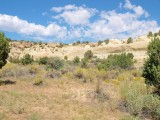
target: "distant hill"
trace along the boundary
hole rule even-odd
[[[25,54],[29,54],[31,55],[36,59],[43,57],[52,57],[57,56],[63,58],[65,57],[63,56],[67,56],[69,60],[71,60],[75,57],[77,56],[81,58],[83,58],[84,53],[88,50],[93,50],[91,51],[95,54],[93,55],[96,56],[100,58],[106,58],[108,55],[113,54],[118,54],[124,52],[130,52],[134,54],[134,58],[137,62],[136,66],[141,66],[143,63],[145,58],[147,57],[146,52],[148,43],[150,42],[152,38],[148,38],[147,36],[142,36],[133,40],[133,43],[127,44],[127,40],[119,40],[113,39],[108,41],[110,42],[107,44],[104,42],[99,45],[97,44],[99,43],[89,43],[71,44],[65,45],[57,43],[43,43],[39,42],[35,43],[36,42],[15,41],[11,41],[10,43],[11,51],[9,56],[11,57],[9,58],[20,58],[24,56]]]

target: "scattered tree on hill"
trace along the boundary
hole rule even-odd
[[[21,63],[24,65],[27,65],[32,63],[34,60],[33,61],[33,56],[32,56],[28,54],[27,54],[21,59]]]
[[[132,43],[133,43],[133,40],[130,36],[127,41],[127,44]]]
[[[109,43],[109,40],[107,39],[105,40],[104,41],[106,45]]]
[[[99,40],[98,43],[98,45],[100,45],[104,42],[100,40]]]
[[[80,60],[81,59],[77,56],[76,56],[73,61],[74,64],[79,64]]]
[[[0,69],[7,63],[6,59],[8,58],[8,55],[10,51],[9,47],[9,43],[8,38],[6,38],[4,33],[2,31],[0,34]]]
[[[78,45],[82,42],[79,41],[77,41],[76,44]]]
[[[86,51],[84,55],[84,59],[89,60],[93,57],[93,54],[91,50],[87,50],[89,51]]]
[[[152,37],[153,36],[152,32],[149,32],[147,36],[148,37]]]
[[[158,38],[154,38],[154,40],[152,40],[148,46],[148,50],[147,53],[149,57],[146,61],[144,65],[143,74],[144,79],[145,77],[145,82],[150,85],[154,85],[158,90],[160,94],[160,39]]]

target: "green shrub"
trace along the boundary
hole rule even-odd
[[[104,59],[97,65],[98,69],[106,69],[104,70],[113,69],[119,68],[126,69],[131,68],[133,65],[133,57],[132,55],[134,54],[127,53],[129,54],[123,53],[122,54],[116,55],[109,55],[107,59]]]
[[[152,32],[149,32],[147,36],[148,37],[153,37],[153,36]]]
[[[40,58],[38,62],[40,63],[38,64],[42,64],[46,65],[49,58],[47,57],[43,57],[41,58]]]
[[[152,116],[152,118],[156,118],[160,119],[160,116],[157,116],[158,113],[157,110],[160,106],[160,101],[159,97],[156,96],[151,94],[152,93],[149,93],[146,87],[143,83],[135,81],[131,83],[130,83],[126,81],[124,81],[121,85],[120,89],[121,91],[121,95],[126,104],[125,107],[126,105],[128,110],[132,115],[141,116],[145,116],[149,117]]]
[[[104,42],[100,40],[99,40],[98,43],[98,45],[100,45]]]
[[[86,51],[84,55],[84,59],[89,60],[93,57],[93,54],[91,50],[87,50],[89,51]]]
[[[27,54],[21,59],[21,63],[24,65],[26,65],[30,64],[34,61],[32,56],[28,54]]]
[[[64,56],[64,60],[68,60],[68,56]]]
[[[81,62],[81,67],[83,68],[87,68],[87,64],[88,60],[86,59],[82,59]]]
[[[104,41],[106,45],[109,44],[109,40],[107,39],[108,40],[104,40]]]
[[[145,79],[145,82],[150,85],[154,85],[157,89],[159,92],[160,95],[160,39],[158,38],[153,38],[155,39],[151,41],[148,46],[148,50],[147,53],[149,57],[146,61],[144,65],[143,74],[142,74]]]
[[[127,44],[133,43],[133,40],[130,36],[127,41]]]
[[[47,62],[48,69],[49,68],[59,70],[62,68],[63,68],[64,64],[64,61],[58,57],[52,57],[54,58],[49,58]]]
[[[73,63],[77,65],[78,63],[79,65],[80,59],[80,58],[76,56],[73,61]]]

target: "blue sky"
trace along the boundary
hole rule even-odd
[[[108,39],[119,39],[131,37],[135,37],[147,34],[149,30],[154,32],[160,30],[160,14],[159,10],[160,0],[146,0],[144,3],[144,0],[115,0],[114,2],[110,0],[101,0],[101,2],[98,0],[25,0],[0,0],[0,31],[4,31],[7,37],[10,37],[11,39],[24,40],[32,40],[54,42],[63,42],[68,43],[73,42],[78,40],[83,41],[94,41]]]

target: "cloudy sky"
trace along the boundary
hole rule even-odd
[[[33,40],[54,42],[55,41],[68,43],[73,42],[78,40],[83,41],[94,41],[108,39],[113,38],[123,39],[121,38],[135,37],[146,34],[150,31],[158,31],[160,28],[160,10],[159,6],[160,4],[160,0],[99,0],[0,0],[0,31],[4,31],[7,37],[10,37],[11,39],[24,40]]]

